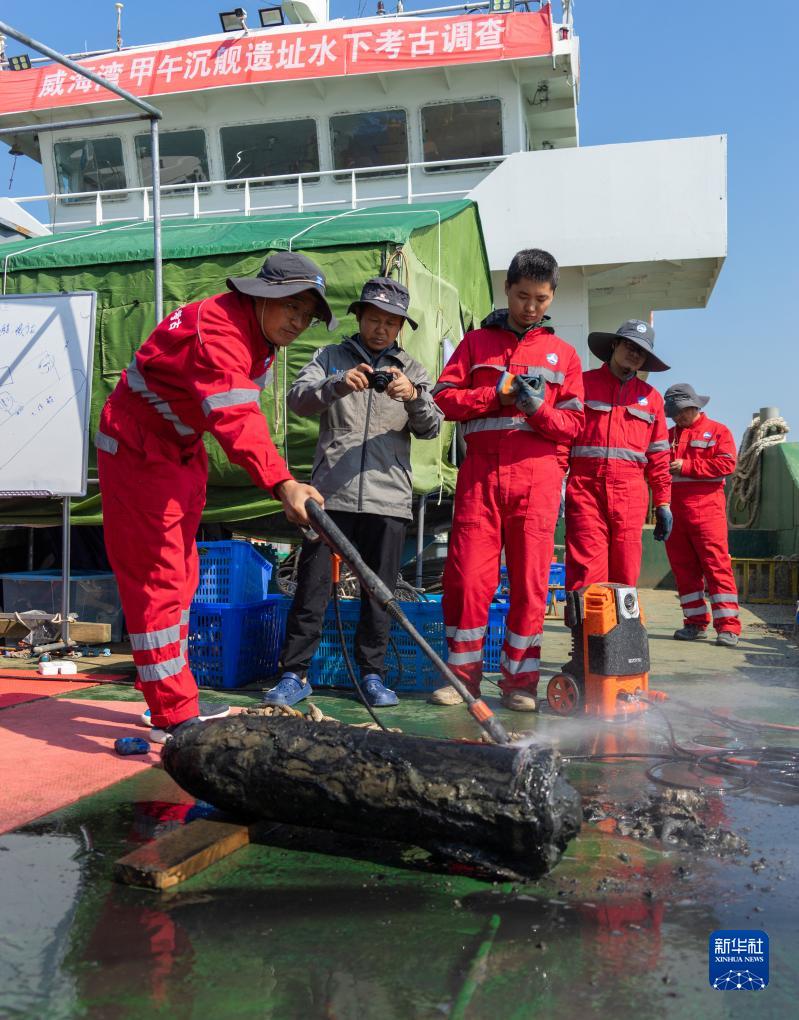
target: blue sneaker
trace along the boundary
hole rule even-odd
[[[312,694],[312,687],[308,681],[303,682],[297,674],[290,672],[285,672],[275,687],[263,693],[262,703],[269,705],[283,705],[292,706]]]
[[[371,707],[386,707],[393,706],[398,704],[398,698],[395,692],[386,688],[377,674],[369,674],[361,679],[361,688],[367,701]]]

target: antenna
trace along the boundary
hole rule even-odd
[[[118,51],[122,49],[122,30],[121,26],[122,12],[124,4],[120,2],[116,2],[115,5],[117,16],[117,24],[116,47]]]

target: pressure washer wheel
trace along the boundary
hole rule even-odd
[[[547,699],[549,707],[557,714],[564,716],[574,714],[580,707],[582,703],[582,692],[578,683],[572,675],[567,673],[559,673],[551,678],[547,687]]]

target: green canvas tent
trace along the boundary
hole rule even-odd
[[[446,344],[456,346],[463,332],[487,314],[492,304],[489,272],[477,208],[471,201],[459,200],[329,212],[164,220],[163,227],[164,315],[181,305],[226,289],[226,277],[255,274],[270,251],[291,249],[310,255],[327,275],[329,300],[341,324],[336,336],[317,326],[280,353],[271,384],[261,400],[274,439],[296,477],[308,479],[317,435],[318,420],[303,419],[286,412],[284,397],[298,370],[317,348],[354,332],[358,324],[345,311],[368,276],[392,275],[409,287],[417,332],[404,327],[400,342],[437,378]],[[92,436],[103,404],[135,352],[155,325],[151,222],[116,224],[5,245],[0,248],[5,294],[93,290],[98,293],[91,422]],[[244,471],[231,465],[213,439],[206,437],[211,466],[204,522],[244,522],[275,513],[280,506],[252,484]],[[448,458],[453,428],[447,424],[438,441],[414,442],[413,465],[416,492],[453,491],[455,473]],[[7,500],[0,508],[0,521],[9,524],[56,524],[60,521],[58,505],[51,501]],[[94,485],[85,499],[72,500],[72,519],[75,524],[101,524],[101,499]],[[93,448],[89,477],[96,476]]]

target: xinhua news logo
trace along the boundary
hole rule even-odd
[[[710,936],[708,945],[709,967],[709,982],[713,989],[723,991],[759,991],[765,989],[769,981],[769,939],[767,934],[760,930],[716,930]]]

